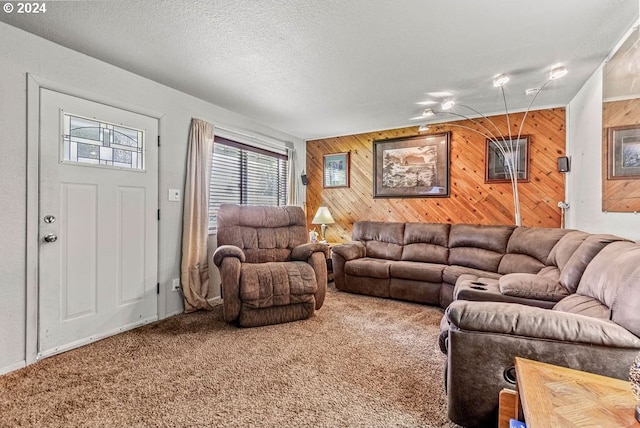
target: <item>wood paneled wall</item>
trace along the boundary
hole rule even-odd
[[[607,212],[636,212],[640,211],[640,179],[607,179],[607,173],[608,169],[607,165],[608,145],[608,127],[614,127],[636,125],[640,125],[640,98],[627,100],[608,102],[603,103],[603,158],[602,171],[603,183],[602,210]]]
[[[328,242],[342,242],[350,239],[353,222],[363,220],[465,223],[482,224],[514,224],[511,183],[485,183],[485,137],[460,126],[478,129],[476,124],[467,120],[431,126],[428,132],[418,133],[418,126],[369,133],[307,141],[306,173],[309,179],[306,196],[308,225],[319,206],[328,206],[336,222],[327,228]],[[450,198],[373,198],[373,141],[377,140],[445,132],[451,131],[450,176]],[[565,109],[558,108],[529,112],[521,135],[530,135],[530,182],[518,184],[523,226],[560,227],[561,213],[557,203],[564,200],[564,174],[557,172],[557,157],[565,155]],[[350,188],[323,188],[323,154],[351,152]],[[508,135],[505,115],[489,118],[504,134]],[[510,121],[513,135],[517,135],[523,114],[511,114]]]

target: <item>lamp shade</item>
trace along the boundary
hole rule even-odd
[[[312,224],[331,224],[335,222],[328,208],[324,206],[321,206],[316,213],[312,221]]]

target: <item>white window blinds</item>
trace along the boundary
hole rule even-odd
[[[254,147],[216,136],[214,140],[213,158],[211,172],[209,207],[209,232],[216,232],[216,217],[218,209],[222,204],[229,203],[249,205],[264,205],[277,206],[286,205],[287,197],[287,180],[288,160],[286,155],[281,154]]]

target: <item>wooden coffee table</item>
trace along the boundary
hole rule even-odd
[[[549,428],[597,426],[602,427],[640,427],[635,418],[636,399],[631,392],[630,382],[517,357],[515,361],[518,393],[511,396],[519,399],[524,415],[524,419],[528,428]]]

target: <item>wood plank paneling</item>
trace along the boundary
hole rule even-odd
[[[309,225],[319,206],[327,206],[337,222],[327,228],[327,240],[333,243],[350,240],[353,222],[362,220],[466,223],[483,224],[514,224],[511,183],[485,183],[485,137],[461,127],[480,128],[472,122],[467,120],[433,125],[428,132],[419,133],[417,127],[404,128],[308,141],[306,169],[309,182],[307,188],[307,215]],[[450,198],[373,198],[373,141],[378,140],[446,132],[451,131],[450,178]],[[522,224],[528,226],[560,227],[561,216],[557,203],[564,200],[564,174],[557,172],[557,157],[565,155],[565,109],[558,108],[529,112],[521,134],[530,136],[530,182],[519,184]],[[350,152],[351,160],[350,188],[323,189],[322,172],[323,154]],[[511,114],[510,121],[512,134],[517,135],[523,114]],[[507,136],[507,119],[502,115],[489,118]]]
[[[633,125],[640,125],[640,99],[632,99],[630,100],[607,102],[603,103],[603,157],[602,168],[603,187],[602,210],[606,212],[640,212],[640,179],[607,179],[608,128],[613,127]]]

